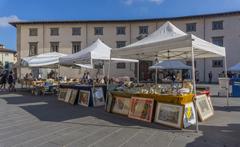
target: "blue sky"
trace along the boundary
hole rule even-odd
[[[12,49],[16,50],[16,31],[14,27],[7,25],[8,21],[23,20],[27,21],[36,20],[73,20],[77,19],[81,20],[98,19],[129,19],[150,18],[165,17],[182,16],[200,14],[223,12],[240,10],[240,0],[0,0],[0,43],[5,44],[6,47]]]

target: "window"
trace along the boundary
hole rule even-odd
[[[212,60],[212,67],[218,68],[219,67],[223,67],[223,60]]]
[[[125,69],[126,68],[126,64],[124,63],[118,63],[117,64],[116,63],[117,69]]]
[[[187,23],[186,26],[186,32],[196,32],[196,23]]]
[[[188,61],[186,61],[186,65],[191,66],[192,66],[192,61],[190,60]],[[197,61],[194,61],[194,67],[196,68]]]
[[[148,26],[139,26],[139,34],[148,34]]]
[[[7,53],[5,53],[5,56],[9,56],[9,54]]]
[[[219,37],[212,37],[212,43],[219,46],[223,46],[223,38],[225,37],[221,36],[217,36]]]
[[[126,46],[126,41],[116,41],[116,48],[120,48]]]
[[[81,49],[81,42],[72,42],[72,53],[75,53],[80,51]]]
[[[30,42],[29,45],[29,56],[33,56],[38,54],[38,43],[36,42]]]
[[[57,28],[51,28],[50,31],[50,35],[53,36],[58,36],[59,34],[59,29]]]
[[[125,35],[125,27],[117,27],[116,30],[117,35]]]
[[[95,32],[95,35],[103,35],[103,27],[96,27],[94,28]]]
[[[38,36],[38,29],[36,28],[30,28],[29,31],[29,36]]]
[[[50,42],[50,52],[59,52],[59,42]]]
[[[223,21],[213,21],[212,24],[212,30],[223,30]]]
[[[75,36],[80,36],[81,34],[81,28],[77,27],[79,28],[72,28],[72,35]]]

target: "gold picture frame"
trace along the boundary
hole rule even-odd
[[[128,115],[130,108],[130,103],[131,99],[129,98],[119,97],[115,97],[115,98],[112,108],[111,112],[123,115]]]
[[[59,91],[58,100],[60,101],[64,101],[66,97],[67,91],[68,90],[64,88],[60,88]]]
[[[67,103],[69,102],[71,95],[72,91],[73,90],[69,88],[68,90],[67,88],[67,91],[66,96],[64,101]]]
[[[80,105],[88,107],[89,106],[90,96],[90,91],[85,90],[81,90],[79,91],[78,104]]]
[[[73,89],[71,93],[70,99],[69,102],[70,104],[74,105],[77,97],[78,91],[77,89]]]
[[[209,103],[209,101],[206,95],[204,94],[202,95],[197,95],[196,98],[196,107],[198,114],[199,117],[201,121],[204,121],[212,116],[213,116],[214,112],[213,114],[213,109],[211,107]]]
[[[154,121],[157,123],[162,124],[173,127],[181,129],[183,125],[182,126],[183,114],[183,107],[182,105],[178,105],[172,104],[162,103],[158,102],[157,104],[157,108],[156,109]]]

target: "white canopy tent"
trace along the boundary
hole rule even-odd
[[[178,70],[187,69],[191,69],[191,66],[186,65],[180,61],[169,60],[166,60],[162,61],[158,61],[160,62],[154,65],[149,67],[149,69],[162,69],[173,70],[171,69],[175,70],[174,69]]]
[[[51,66],[59,63],[59,58],[62,57],[66,56],[66,55],[61,53],[55,52],[50,52],[52,53],[47,53],[36,55],[38,56],[27,57],[22,59],[22,64],[24,64],[29,67],[42,67]]]
[[[141,40],[122,48],[118,49],[112,49],[111,53],[111,57],[118,58],[124,57],[125,58],[143,60],[168,60],[185,59],[192,58],[192,65],[194,65],[195,58],[199,58],[222,57],[226,57],[225,49],[225,48],[213,44],[201,39],[191,34],[187,34],[185,33],[169,22],[167,22],[158,29],[147,37]],[[192,66],[192,74],[194,91],[196,96],[195,66]],[[226,58],[225,58],[225,70],[227,70],[226,63]],[[196,129],[198,132],[198,122],[197,120]],[[228,104],[228,95],[227,97],[227,106]],[[139,75],[139,70],[138,73]]]
[[[235,72],[240,72],[240,63],[238,63],[232,66],[227,70]]]

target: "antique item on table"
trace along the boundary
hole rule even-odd
[[[67,92],[67,89],[63,88],[60,88],[59,91],[58,100],[63,101],[65,100]]]
[[[93,103],[93,106],[101,106],[105,105],[105,101],[102,87],[98,87],[96,88],[92,88]]]
[[[183,109],[183,106],[181,105],[177,105],[162,103],[157,103],[157,106],[155,114],[155,122],[166,125],[171,126],[177,128],[182,128]]]
[[[70,99],[72,91],[72,89],[67,89],[67,93],[64,101],[68,103]]]
[[[88,108],[89,104],[90,96],[90,91],[82,90],[80,90],[79,93],[78,104],[80,105],[87,106]]]
[[[190,103],[185,104],[184,109],[183,124],[184,128],[186,128],[196,123],[196,116],[195,109],[193,103],[194,102],[190,102]]]
[[[210,105],[208,99],[206,95],[205,94],[203,95],[197,95],[196,98],[196,105],[198,113],[199,116],[201,121],[203,121],[207,119],[212,116],[213,116],[213,110]]]
[[[75,103],[78,92],[78,90],[74,89],[73,88],[71,95],[69,103],[74,105]]]
[[[128,115],[129,110],[130,106],[130,100],[132,99],[128,98],[120,97],[115,97],[115,98],[112,110],[113,113],[116,113],[124,115]]]
[[[153,111],[154,101],[153,99],[146,98],[132,97],[130,103],[130,109],[128,115],[129,118],[132,118],[148,122],[151,122],[152,120],[152,115]]]
[[[107,112],[111,112],[111,110],[113,102],[113,97],[111,93],[109,92],[107,93],[107,97],[106,102],[107,100],[106,105],[106,110]]]

